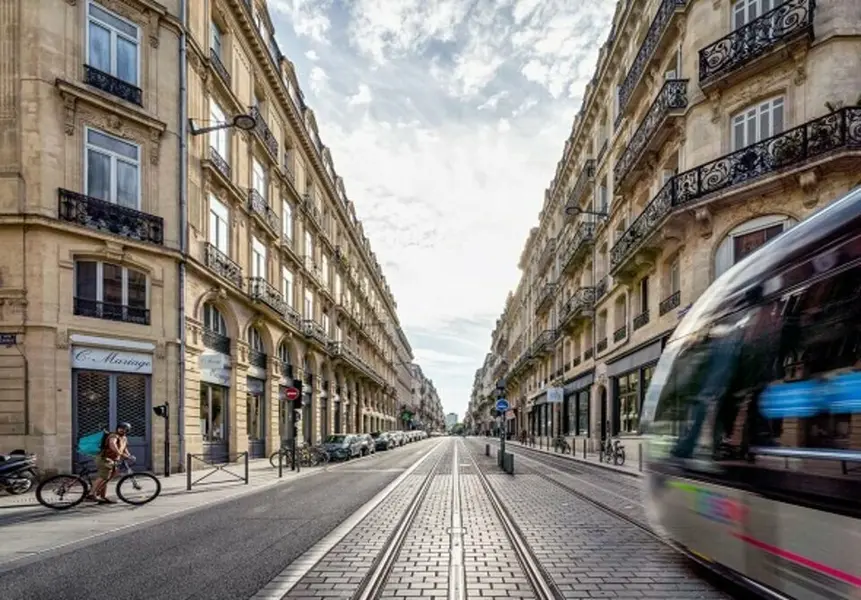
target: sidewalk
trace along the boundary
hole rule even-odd
[[[288,483],[324,471],[323,467],[305,468],[298,474],[284,468],[282,480],[278,478],[278,470],[272,468],[267,458],[249,461],[249,483],[218,470],[188,491],[186,473],[173,474],[169,477],[160,477],[162,487],[160,496],[149,504],[137,507],[120,502],[116,505],[106,507],[85,502],[71,509],[58,511],[40,506],[33,492],[20,496],[0,496],[0,537],[4,541],[0,546],[0,573],[11,563],[46,552],[156,520],[255,493],[267,488]],[[244,476],[244,463],[236,463],[226,467],[234,474]],[[192,481],[197,480],[213,469],[201,466],[192,473]],[[113,483],[108,496],[117,499]]]
[[[567,459],[573,462],[586,463],[592,466],[636,477],[641,477],[645,474],[639,470],[639,444],[632,448],[630,442],[626,446],[626,463],[621,466],[600,462],[598,452],[586,452],[584,457],[582,442],[578,445],[574,445],[574,454],[565,454],[553,450],[551,445],[548,449],[549,440],[545,437],[542,443],[533,445],[525,444],[512,440],[506,440],[506,446],[517,448],[524,448],[529,450]],[[480,437],[479,439],[499,445],[499,439]],[[573,442],[569,438],[569,443]]]

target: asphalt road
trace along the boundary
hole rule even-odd
[[[402,472],[438,443],[428,440],[364,460],[351,467],[325,472],[268,490],[128,530],[115,537],[0,574],[0,598],[7,600],[116,600],[155,599],[234,600],[249,598],[293,561],[396,478]]]

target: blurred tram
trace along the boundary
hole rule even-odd
[[[733,267],[710,286],[679,324],[667,344],[647,391],[642,418],[648,462],[647,512],[654,529],[694,558],[747,584],[766,597],[822,600],[861,599],[861,189],[857,189],[809,217]]]

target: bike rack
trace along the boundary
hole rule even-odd
[[[240,452],[238,453],[231,453],[224,455],[225,461],[218,461],[210,459],[203,455],[187,453],[186,458],[187,491],[191,491],[192,487],[199,484],[205,479],[219,472],[227,474],[231,477],[227,481],[243,481],[246,486],[249,482],[249,452]],[[195,460],[212,469],[207,473],[196,480],[192,481],[193,473],[193,462]],[[241,461],[244,463],[244,473],[240,474],[230,470],[233,465]],[[207,483],[226,483],[223,481],[211,481]]]

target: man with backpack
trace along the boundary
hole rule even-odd
[[[126,422],[122,422],[117,425],[115,432],[106,432],[102,439],[100,453],[94,458],[97,469],[97,478],[89,495],[88,500],[102,504],[114,504],[117,502],[106,497],[108,482],[114,477],[119,463],[122,459],[131,458],[128,448],[127,434],[131,429],[131,425]]]

